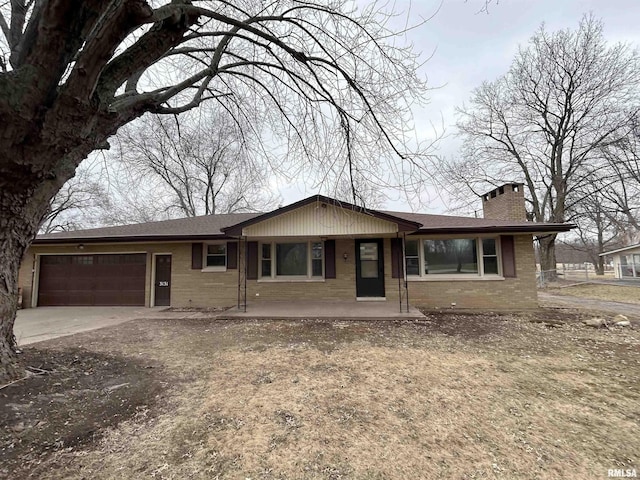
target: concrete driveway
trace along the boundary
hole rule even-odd
[[[14,331],[19,346],[50,339],[119,324],[137,318],[144,318],[161,309],[138,307],[37,307],[18,311]]]

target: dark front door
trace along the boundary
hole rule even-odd
[[[155,262],[155,297],[154,306],[170,306],[170,294],[171,272],[171,255],[157,255]]]
[[[356,289],[357,297],[385,297],[384,274],[384,264],[383,243],[383,239],[358,239],[356,242]]]

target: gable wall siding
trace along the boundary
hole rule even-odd
[[[30,306],[31,292],[31,260],[36,253],[73,254],[147,252],[147,262],[145,303],[148,307],[151,301],[153,253],[168,253],[172,255],[171,307],[231,307],[237,304],[238,271],[208,272],[192,269],[192,243],[161,244],[88,245],[80,252],[75,246],[33,246],[27,254],[20,271],[20,285],[23,289],[23,302],[25,307]],[[537,308],[537,303],[533,249],[530,235],[522,235],[515,238],[517,278],[494,281],[475,281],[409,282],[409,300],[412,305],[430,308],[450,308],[451,302],[456,302],[456,308],[483,309],[518,309]],[[247,299],[250,305],[265,301],[281,300],[302,301],[307,300],[352,301],[356,298],[355,275],[355,240],[351,238],[337,238],[336,243],[336,278],[322,281],[276,282],[247,280]],[[391,239],[385,238],[384,243],[385,286],[387,302],[398,302],[398,278],[391,278]],[[342,258],[345,252],[349,255],[346,261]]]
[[[324,205],[318,202],[266,220],[257,224],[249,226],[243,229],[243,234],[250,237],[318,236],[351,235],[375,235],[393,233],[397,232],[397,224],[368,215],[332,206],[321,207]]]

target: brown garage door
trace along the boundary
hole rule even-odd
[[[41,257],[38,296],[38,306],[83,306],[87,305],[108,306],[145,306],[145,288],[146,254],[96,254],[94,255],[46,255]]]

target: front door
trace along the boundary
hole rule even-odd
[[[170,306],[170,293],[171,271],[171,255],[157,255],[155,258],[155,297],[154,306]]]
[[[385,297],[384,274],[384,264],[383,243],[383,239],[358,239],[356,243],[356,289],[357,297]]]

